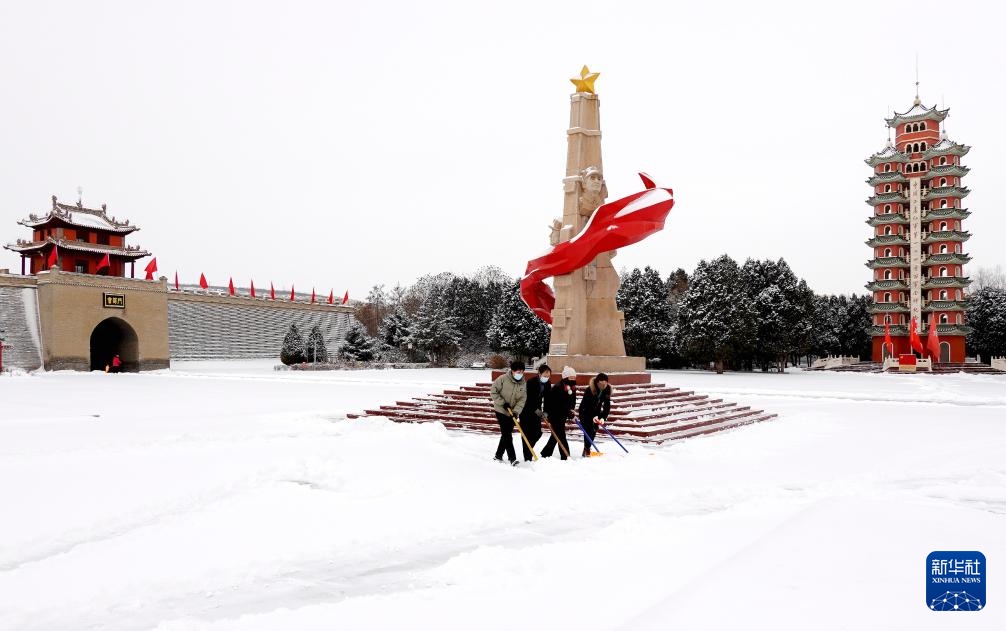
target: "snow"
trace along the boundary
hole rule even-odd
[[[40,339],[37,300],[37,289],[33,287],[26,287],[21,289],[21,296],[25,318],[25,324],[34,347],[38,351],[39,359],[39,365],[42,365],[44,361]]]
[[[491,462],[495,437],[446,431],[440,424],[402,425],[379,419],[345,420],[345,413],[488,378],[488,371],[453,369],[315,372],[274,371],[272,361],[176,363],[170,371],[140,374],[35,373],[0,378],[0,506],[0,629],[119,629],[196,630],[472,628],[719,629],[771,627],[777,629],[889,629],[1004,628],[1006,591],[995,577],[1006,547],[1006,376],[809,373],[720,375],[687,371],[656,372],[654,379],[780,413],[774,421],[655,448],[629,443],[627,456],[603,439],[604,458],[542,461],[513,468]],[[924,561],[932,550],[980,550],[992,566],[987,608],[963,617],[926,609]]]

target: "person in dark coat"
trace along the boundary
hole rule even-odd
[[[557,444],[561,443],[560,452],[561,459],[566,460],[569,447],[565,432],[566,422],[573,417],[576,404],[576,371],[567,365],[563,369],[560,381],[552,386],[545,394],[544,409],[546,419],[551,429],[551,434],[541,453],[541,457],[551,457]]]
[[[499,377],[494,381],[490,389],[490,395],[501,433],[495,456],[495,460],[502,462],[502,457],[505,450],[511,465],[518,464],[513,443],[514,417],[518,417],[523,410],[526,399],[526,389],[523,377],[525,366],[522,361],[516,360],[510,364],[510,370]]]
[[[590,452],[591,441],[595,438],[598,426],[605,423],[610,412],[611,387],[608,382],[608,376],[602,372],[590,380],[588,388],[584,391],[579,410],[579,419],[585,431],[583,457],[589,456]]]
[[[542,408],[545,395],[550,387],[551,369],[547,364],[542,364],[537,371],[537,375],[533,376],[526,380],[526,399],[524,407],[519,417],[520,424],[528,442],[533,447],[542,435],[542,420],[544,413]],[[531,450],[522,439],[521,444],[525,461],[531,461],[533,457]]]

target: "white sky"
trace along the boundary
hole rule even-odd
[[[969,188],[972,267],[1005,265],[1006,194],[995,178],[1006,170],[1003,112],[1003,10],[993,3],[943,1],[893,4],[601,2],[254,3],[250,2],[7,2],[0,4],[0,140],[0,241],[30,236],[16,220],[49,207],[50,194],[71,203],[82,185],[86,207],[108,203],[110,213],[142,226],[130,239],[157,255],[161,274],[194,283],[202,271],[213,284],[240,283],[344,292],[361,299],[373,283],[409,283],[422,273],[498,265],[515,276],[547,246],[548,223],[561,212],[571,78],[584,63],[599,73],[605,173],[611,200],[639,190],[636,171],[644,170],[675,191],[677,202],[664,232],[619,253],[617,267],[653,265],[664,274],[725,252],[738,259],[782,256],[819,292],[861,292],[868,277],[868,167],[862,160],[884,146],[886,109],[907,110],[914,95],[915,53],[920,55],[921,95],[927,106],[945,100],[950,138],[971,145]],[[0,266],[20,271],[20,257],[3,249]]]

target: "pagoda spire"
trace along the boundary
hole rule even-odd
[[[919,94],[919,60],[918,53],[917,51],[915,62],[915,72],[916,76],[915,85],[916,90],[915,91],[914,105],[921,105],[921,100]]]

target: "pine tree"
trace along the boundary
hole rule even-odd
[[[291,324],[289,329],[284,338],[280,358],[283,364],[288,365],[302,363],[306,362],[305,347],[305,342],[298,329],[295,324]]]
[[[625,319],[624,339],[627,354],[660,361],[671,354],[671,333],[673,325],[668,297],[667,287],[658,272],[648,266],[643,270],[635,269],[623,278],[616,298],[619,309],[623,311]]]
[[[316,363],[326,363],[328,360],[328,354],[325,340],[319,325],[314,325],[310,332],[306,343],[305,350],[307,360]]]
[[[380,331],[381,341],[388,346],[395,348],[401,348],[404,342],[408,339],[410,323],[411,321],[404,308],[399,305],[385,318]]]
[[[486,335],[491,351],[507,351],[516,356],[526,358],[544,355],[547,351],[551,331],[550,327],[533,313],[520,296],[519,282],[513,282],[497,307]]]
[[[425,354],[434,365],[444,365],[457,353],[460,347],[461,334],[455,322],[455,318],[436,302],[431,300],[424,304],[417,314],[410,328],[410,332],[406,344],[415,350]]]
[[[373,347],[373,340],[368,336],[362,323],[354,319],[347,332],[343,343],[338,352],[341,358],[352,361],[368,361],[372,360],[374,356]]]
[[[972,330],[967,339],[968,348],[987,362],[993,357],[1006,356],[1006,289],[997,287],[993,284],[987,284],[970,295],[966,312],[966,323]]]

